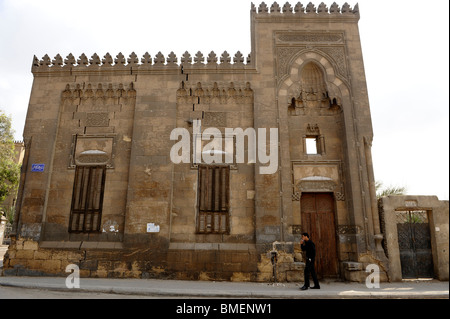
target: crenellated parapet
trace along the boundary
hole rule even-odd
[[[173,51],[166,56],[159,51],[154,57],[147,52],[140,58],[134,51],[127,58],[121,52],[114,57],[108,52],[102,57],[95,52],[90,58],[83,53],[77,58],[70,53],[65,59],[59,54],[52,58],[47,54],[40,59],[34,56],[32,67],[32,71],[35,75],[44,74],[51,74],[56,75],[69,72],[78,74],[98,72],[109,72],[117,74],[125,74],[150,73],[179,72],[173,70],[199,70],[208,72],[214,70],[221,72],[243,72],[254,69],[254,59],[251,53],[245,56],[239,51],[234,54],[229,54],[226,50],[219,56],[213,51],[205,55],[199,51],[192,55],[188,52],[183,53],[179,59]],[[310,2],[306,5],[299,2],[294,6],[287,2],[282,6],[275,2],[269,7],[264,1],[257,8],[252,2],[251,7],[251,16],[262,21],[277,21],[294,22],[299,19],[318,22],[331,19],[355,21],[359,20],[359,7],[357,3],[353,8],[346,2],[340,7],[335,1],[329,8],[323,1],[317,6]]]
[[[121,52],[114,57],[109,52],[101,58],[96,52],[89,59],[83,52],[77,60],[71,53],[64,59],[59,53],[52,59],[46,54],[41,60],[34,56],[32,66],[32,71],[34,74],[63,71],[78,72],[102,71],[106,71],[110,70],[116,72],[122,71],[136,73],[140,71],[144,72],[153,70],[157,71],[166,70],[190,69],[223,70],[229,69],[235,71],[240,69],[244,69],[251,64],[251,53],[246,57],[239,51],[232,55],[225,51],[219,56],[213,51],[206,55],[199,51],[193,56],[187,50],[179,59],[173,51],[166,57],[159,51],[153,58],[147,51],[140,59],[134,51],[126,58]]]
[[[259,16],[264,16],[268,15],[273,16],[288,16],[317,17],[346,17],[355,16],[359,18],[359,7],[357,3],[353,8],[346,2],[341,8],[335,1],[329,8],[323,1],[317,7],[310,1],[306,6],[299,2],[293,6],[288,2],[281,6],[275,1],[270,7],[263,1],[257,8],[252,2],[251,9],[252,14]]]

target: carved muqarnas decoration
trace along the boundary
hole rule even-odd
[[[324,78],[323,73],[319,66],[312,62],[309,62],[301,71],[301,75],[300,86],[298,90],[298,95],[297,95],[291,99],[289,107],[290,109],[303,108],[320,108],[341,109],[337,98],[330,97]]]
[[[188,82],[182,81],[180,87],[177,91],[177,103],[200,104],[222,104],[233,103],[240,104],[253,103],[253,91],[249,82],[243,83],[235,83],[233,82],[227,83],[223,86],[219,86],[218,82],[210,83],[205,83],[197,82],[194,87]]]
[[[107,104],[113,104],[126,103],[124,104],[134,103],[136,96],[136,91],[133,82],[130,82],[126,90],[121,82],[115,88],[111,82],[106,87],[99,83],[93,86],[91,83],[76,84],[72,89],[70,84],[67,84],[61,96],[63,102],[71,102],[76,104],[83,103],[89,103],[96,104],[100,103]]]

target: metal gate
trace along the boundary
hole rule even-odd
[[[398,241],[400,253],[400,257],[402,272],[402,276],[404,279],[413,278],[433,278],[433,268],[430,231],[429,224],[426,211],[398,211],[397,214],[397,223]]]

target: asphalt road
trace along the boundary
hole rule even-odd
[[[128,295],[110,294],[90,292],[78,292],[74,291],[72,292],[56,291],[40,289],[34,289],[15,287],[6,287],[0,286],[0,300],[7,299],[156,299],[160,297],[150,296]]]

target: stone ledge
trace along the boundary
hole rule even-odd
[[[344,269],[350,271],[361,271],[363,268],[363,264],[359,262],[352,262],[346,261],[348,262],[343,262]]]
[[[78,241],[70,242],[48,241],[44,241],[39,244],[39,248],[48,249],[81,249],[79,250],[86,249],[123,249],[123,244],[119,242],[86,242]]]
[[[169,243],[169,250],[221,250],[244,251],[255,251],[256,249],[255,244],[250,244],[228,243]]]

